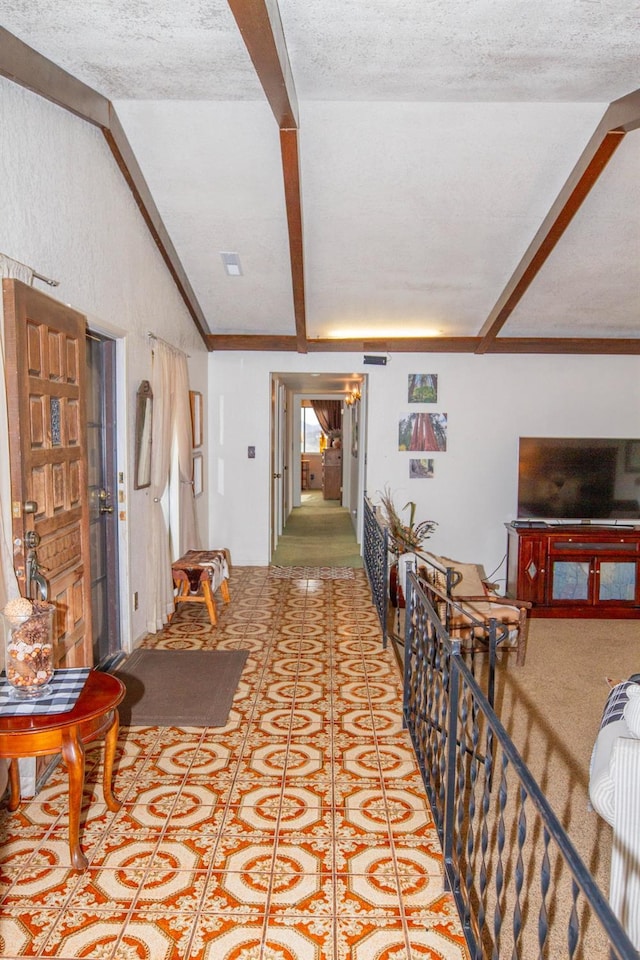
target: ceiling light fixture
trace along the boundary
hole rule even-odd
[[[351,392],[346,395],[345,402],[349,407],[360,401],[361,397],[361,393],[357,386],[351,389]]]
[[[236,277],[243,275],[240,259],[238,254],[233,252],[221,252],[220,255],[227,274],[227,275]]]

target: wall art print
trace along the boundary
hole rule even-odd
[[[408,374],[408,403],[433,403],[437,402],[438,387],[438,374]]]
[[[434,451],[445,452],[447,445],[447,413],[413,413],[399,419],[399,451],[418,451],[427,452]]]
[[[409,462],[409,479],[432,479],[434,475],[434,459],[415,459],[411,458]]]

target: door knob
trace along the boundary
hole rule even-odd
[[[107,490],[104,489],[100,490],[98,495],[99,501],[99,514],[112,514],[114,511],[114,507],[108,502],[109,498],[109,494]]]

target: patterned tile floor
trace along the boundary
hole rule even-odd
[[[219,604],[219,626],[209,627],[204,606],[182,608],[169,627],[144,644],[173,648],[248,648],[250,653],[226,728],[121,728],[114,787],[124,806],[117,814],[108,812],[99,793],[101,748],[88,748],[82,842],[91,864],[83,874],[69,869],[66,809],[66,775],[59,767],[35,801],[24,801],[17,813],[0,812],[2,847],[0,863],[0,955],[119,960],[407,960],[467,957],[456,909],[443,887],[440,848],[408,738],[401,726],[401,680],[392,652],[383,650],[364,572],[320,569],[283,572],[238,567],[232,572],[230,605]]]

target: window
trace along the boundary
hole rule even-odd
[[[321,428],[314,411],[311,407],[301,406],[301,453],[320,453],[320,438],[322,434]]]

